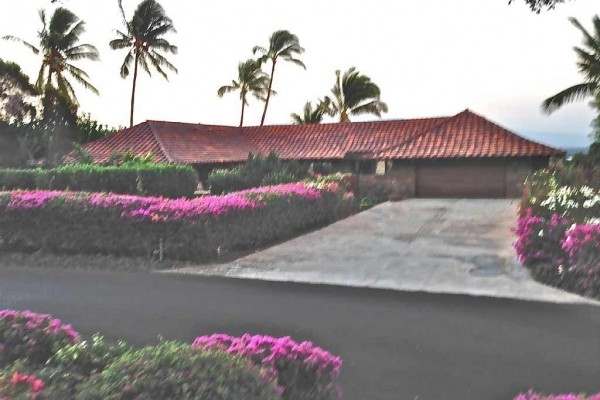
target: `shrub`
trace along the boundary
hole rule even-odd
[[[318,190],[299,183],[253,189],[224,196],[210,196],[189,200],[107,194],[46,191],[16,192],[0,192],[0,222],[3,228],[0,234],[0,248],[31,251],[42,249],[56,252],[79,253],[96,253],[137,256],[149,256],[158,250],[166,257],[175,259],[204,260],[229,251],[253,248],[290,236],[299,231],[334,220],[341,202],[341,195],[337,191],[339,185],[329,184]]]
[[[1,310],[0,315],[0,369],[9,366],[18,360],[25,360],[27,365],[34,366],[42,365],[60,349],[65,346],[79,342],[79,334],[73,330],[71,326],[62,324],[60,320],[54,319],[50,316],[45,314],[37,314],[30,311]]]
[[[296,343],[290,337],[276,338],[258,335],[254,336],[246,335],[239,337],[234,337],[222,334],[199,337],[194,341],[193,346],[208,349],[216,349],[225,351],[231,354],[244,356],[250,359],[254,364],[265,367],[281,388],[281,397],[286,400],[322,400],[337,399],[341,397],[341,392],[338,381],[342,362],[341,358],[335,356],[309,342]]]
[[[133,351],[129,345],[121,341],[114,344],[106,343],[101,335],[94,335],[90,341],[83,341],[60,348],[43,366],[35,371],[36,375],[45,382],[54,399],[71,399],[77,391],[79,385],[87,381],[91,376],[99,374],[117,359]]]
[[[0,373],[0,396],[0,400],[27,400],[31,399],[42,400],[46,399],[46,394],[44,390],[45,384],[43,380],[32,374],[28,375],[17,371],[10,373]]]
[[[600,393],[594,395],[588,396],[581,394],[571,394],[549,395],[544,395],[536,393],[529,391],[528,393],[519,395],[513,400],[600,400]]]
[[[567,230],[571,224],[565,219],[557,214],[553,214],[549,221],[544,218],[533,214],[529,208],[526,215],[519,218],[517,227],[514,231],[517,236],[514,246],[520,261],[527,266],[532,266],[537,263],[548,263],[552,265],[562,265],[566,258],[566,254],[562,248],[561,243]]]
[[[296,161],[284,162],[279,159],[275,153],[270,153],[266,158],[259,154],[254,154],[250,153],[245,163],[233,169],[218,169],[211,172],[208,177],[207,184],[212,194],[223,194],[250,188],[255,187],[274,185],[295,182],[303,179],[308,176],[308,167],[301,164]]]
[[[197,174],[190,166],[163,164],[131,163],[118,166],[103,166],[92,164],[81,164],[67,165],[52,169],[32,169],[28,170],[10,169],[0,170],[0,189],[7,190],[14,190],[18,189],[27,190],[39,189],[48,190],[71,190],[97,192],[108,192],[124,194],[154,195],[174,198],[183,197],[191,197],[195,192],[197,185]]]
[[[269,381],[263,372],[246,360],[217,351],[199,351],[187,345],[174,342],[164,342],[157,346],[145,348],[122,356],[110,365],[102,372],[81,385],[75,398],[83,400],[152,399],[160,400],[167,399],[224,400],[274,400],[278,398],[275,392],[275,385]]]

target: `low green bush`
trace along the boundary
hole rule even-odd
[[[75,399],[88,400],[111,400],[134,399],[158,400],[169,399],[221,400],[275,400],[279,397],[276,393],[276,387],[261,370],[244,358],[233,356],[221,351],[204,351],[192,348],[188,345],[175,342],[163,342],[157,346],[144,348],[134,352],[124,354],[100,373],[81,385]]]
[[[52,169],[6,169],[0,170],[0,190],[31,190],[35,189],[50,190],[64,190],[98,192],[109,192],[121,194],[134,194],[152,196],[161,196],[173,198],[193,196],[197,186],[197,175],[192,167],[179,165],[140,163],[130,163],[117,166],[103,166],[92,164],[79,164],[67,165]]]
[[[267,186],[300,181],[308,176],[308,166],[295,161],[285,162],[281,161],[275,153],[270,153],[266,158],[259,154],[254,154],[250,153],[245,163],[233,169],[216,169],[210,173],[206,182],[212,194],[223,194],[238,191],[255,187]]]

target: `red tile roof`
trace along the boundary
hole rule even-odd
[[[519,136],[468,110],[452,117],[364,122],[303,125],[285,125],[241,128],[235,127],[148,121],[103,139],[90,143],[85,146],[96,162],[106,162],[113,152],[129,150],[136,155],[145,155],[151,150],[155,156],[155,161],[194,164],[244,161],[250,152],[274,152],[284,159],[342,159],[352,154],[359,154],[372,159],[409,159],[487,157],[556,156],[562,156],[564,152]]]

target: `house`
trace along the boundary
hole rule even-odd
[[[363,177],[376,176],[382,183],[394,185],[407,196],[426,197],[519,197],[525,177],[532,171],[547,166],[552,157],[565,157],[563,151],[526,139],[466,109],[455,116],[434,118],[303,125],[285,125],[254,127],[236,127],[153,121],[145,122],[111,136],[89,143],[85,147],[96,163],[108,162],[112,153],[129,150],[136,155],[144,155],[152,151],[156,162],[193,164],[204,178],[212,168],[231,166],[244,161],[250,152],[265,154],[274,151],[281,159],[311,162],[324,161],[331,162],[335,170],[357,172]]]

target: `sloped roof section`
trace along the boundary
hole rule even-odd
[[[563,151],[524,138],[470,111],[466,110],[415,136],[405,143],[372,153],[372,157],[376,159],[418,159],[451,158],[504,157],[553,156],[564,156]]]
[[[112,152],[129,150],[136,155],[144,155],[152,151],[157,162],[187,163],[192,164],[237,162],[245,160],[250,152],[267,154],[272,151],[284,159],[314,160],[325,159],[344,159],[353,154],[359,154],[368,159],[418,159],[487,157],[562,156],[564,152],[524,138],[470,111],[466,111],[451,117],[345,123],[301,125],[281,125],[257,127],[234,127],[154,121],[148,121],[103,139],[90,143],[85,146],[96,162],[107,162]]]

